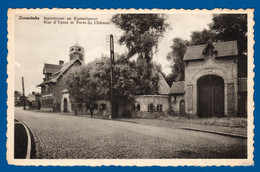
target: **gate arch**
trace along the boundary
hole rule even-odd
[[[200,77],[197,81],[197,112],[199,117],[223,117],[224,115],[224,86],[224,80],[222,77],[215,75],[207,75]]]

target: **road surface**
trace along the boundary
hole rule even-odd
[[[236,138],[200,132],[163,127],[111,120],[97,119],[85,117],[79,117],[61,114],[37,112],[26,110],[25,111],[20,108],[15,108],[15,117],[27,125],[33,134],[35,145],[36,158],[39,159],[142,159],[146,158],[150,159],[167,158],[246,158],[247,146],[247,139]]]

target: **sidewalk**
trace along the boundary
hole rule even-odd
[[[180,129],[191,130],[205,132],[218,134],[225,135],[233,137],[237,137],[246,138],[247,136],[247,130],[246,128],[228,127],[219,126],[211,125],[195,124],[183,122],[167,121],[156,119],[152,119],[132,118],[122,118],[120,119],[115,119],[117,120],[127,122],[138,123],[147,125],[151,125],[156,126],[173,128]]]

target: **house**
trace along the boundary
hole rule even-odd
[[[184,89],[183,93],[178,92],[176,93],[172,92],[172,96],[176,96],[176,100],[181,99],[184,101],[179,103],[179,107],[184,103],[185,114],[192,115],[197,115],[200,117],[216,117],[233,116],[238,114],[238,104],[241,106],[246,107],[245,103],[247,102],[247,92],[246,88],[247,78],[238,78],[238,71],[237,60],[238,58],[237,41],[213,43],[209,41],[204,45],[191,46],[187,48],[184,58],[185,64],[185,80],[183,84]],[[246,108],[244,108],[242,112],[240,108],[239,114],[246,114]],[[179,86],[177,83],[173,83],[173,87],[176,84]],[[179,109],[179,113],[184,110]]]
[[[15,106],[23,106],[24,105],[23,101],[24,102],[25,99],[25,104],[27,107],[29,103],[28,101],[28,97],[26,95],[23,100],[23,94],[19,91],[15,91],[14,94]]]
[[[23,94],[19,91],[15,91],[14,94],[15,106],[22,106],[23,104]]]
[[[85,57],[84,48],[78,44],[76,42],[76,44],[69,48],[69,62],[65,63],[63,63],[65,62],[60,60],[58,65],[54,64],[49,64],[45,63],[43,69],[43,73],[45,77],[43,78],[43,82],[36,86],[41,87],[41,110],[44,111],[66,112],[70,112],[72,111],[71,107],[71,103],[67,88],[65,81],[65,75],[74,68],[75,68],[84,64]]]
[[[40,110],[41,108],[41,94],[39,93],[37,93],[33,91],[33,92],[28,94],[27,96],[29,107],[29,109],[33,109]]]

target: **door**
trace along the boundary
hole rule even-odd
[[[186,101],[182,100],[180,102],[180,115],[183,116],[185,115],[185,102]]]
[[[198,100],[197,104],[198,114],[199,117],[223,117],[224,115],[224,81],[221,77],[214,75],[209,75],[201,77],[197,82],[198,94]]]
[[[64,102],[64,110],[63,108],[64,112],[67,112],[67,103],[68,105],[67,100],[65,97]]]

